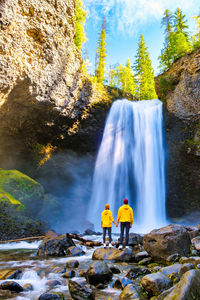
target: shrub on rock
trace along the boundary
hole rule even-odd
[[[160,261],[166,261],[169,256],[176,253],[180,254],[181,256],[185,256],[190,254],[190,250],[191,242],[190,237],[187,231],[183,226],[177,225],[168,225],[168,226],[158,229],[156,229],[145,235],[143,240],[143,244],[144,248],[149,254],[153,259]]]

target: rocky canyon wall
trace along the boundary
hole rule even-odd
[[[28,154],[40,151],[42,146],[50,143],[52,147],[71,147],[73,142],[73,136],[80,128],[80,122],[86,120],[92,107],[97,102],[107,100],[107,94],[103,92],[98,92],[91,80],[83,70],[83,61],[80,52],[74,44],[75,26],[75,0],[2,0],[0,4],[0,120],[0,167],[11,168],[20,168],[20,162],[23,158],[23,163],[31,159]]]
[[[176,61],[168,71],[160,75],[156,79],[156,90],[159,97],[164,102],[165,112],[166,134],[168,151],[167,166],[167,203],[168,215],[172,217],[179,217],[192,212],[200,210],[200,47],[193,52],[184,56]]]

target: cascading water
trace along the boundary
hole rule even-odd
[[[94,224],[97,229],[100,225],[100,219],[101,213],[104,208],[105,203],[109,203],[111,209],[116,220],[118,208],[123,204],[123,198],[128,198],[134,212],[134,231],[145,233],[152,229],[166,225],[165,194],[165,155],[163,127],[162,104],[159,100],[152,100],[132,102],[124,99],[115,101],[112,106],[106,122],[102,142],[98,154],[95,167],[93,182],[93,188],[88,217]]]

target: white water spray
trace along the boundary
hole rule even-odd
[[[154,100],[131,102],[127,100],[118,100],[113,103],[107,119],[104,131],[102,142],[97,157],[93,181],[93,189],[88,218],[95,224],[96,229],[100,227],[100,219],[105,203],[109,203],[111,209],[116,220],[118,208],[123,204],[123,198],[128,198],[134,212],[134,224],[133,231],[138,232],[145,233],[153,229],[166,225],[165,192],[165,153],[163,131],[163,120],[162,103],[158,100]]]

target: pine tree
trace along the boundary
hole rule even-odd
[[[191,45],[189,39],[189,35],[187,30],[188,28],[186,17],[178,7],[177,9],[174,16],[173,16],[169,10],[165,10],[164,16],[161,23],[165,28],[165,42],[164,47],[161,51],[161,56],[159,57],[161,70],[164,71],[168,69],[176,59],[184,55],[191,50]],[[173,21],[173,27],[172,24],[172,19]]]
[[[75,18],[76,16],[75,25],[75,36],[74,41],[77,47],[78,47],[80,51],[82,48],[83,43],[86,41],[86,36],[84,30],[85,18],[86,20],[87,15],[86,11],[84,9],[83,4],[83,0],[76,0],[75,5]]]
[[[109,77],[109,86],[111,87],[115,87],[115,71],[111,65],[110,64]]]
[[[171,66],[172,62],[172,59],[170,53],[170,46],[171,48],[169,37],[170,35],[173,31],[172,27],[173,21],[173,16],[170,10],[166,9],[164,13],[164,17],[162,19],[161,23],[162,27],[165,27],[165,31],[164,29],[165,34],[165,38],[164,49],[161,50],[161,55],[159,58],[160,62],[160,66],[163,70],[167,69]]]
[[[97,67],[95,71],[95,76],[97,77],[97,81],[100,83],[103,83],[105,79],[105,59],[107,55],[106,52],[106,27],[105,16],[104,18],[100,35],[98,43],[97,52]]]
[[[183,33],[185,37],[189,38],[188,37],[189,35],[188,31],[188,27],[186,18],[186,14],[185,16],[182,11],[178,8],[177,9],[174,16],[174,31],[177,33]]]
[[[115,75],[117,79],[117,83],[120,89],[125,93],[131,94],[131,95],[135,96],[136,90],[136,84],[133,72],[131,68],[131,64],[129,59],[127,59],[126,66],[124,66],[121,64],[116,68]]]
[[[200,47],[200,13],[198,16],[194,16],[194,18],[197,24],[197,32],[192,38],[192,45],[193,49],[197,49],[195,48]]]
[[[136,75],[135,75],[137,82],[137,91],[136,95],[138,99],[138,100],[153,99],[157,97],[155,90],[154,73],[152,66],[152,65],[148,51],[148,49],[146,46],[143,35],[141,34],[140,38],[137,52],[135,65],[134,67]]]

